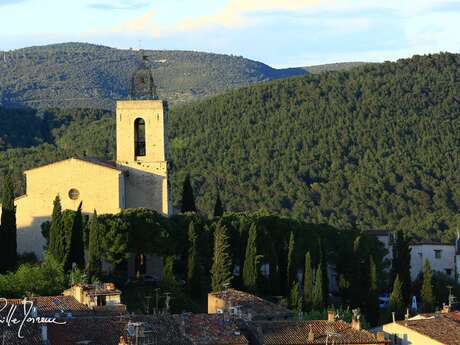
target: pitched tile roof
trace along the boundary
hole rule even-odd
[[[193,345],[245,345],[249,343],[245,336],[240,331],[240,322],[226,314],[184,314],[175,316],[176,321],[181,324],[181,329],[185,337],[191,341]]]
[[[289,345],[322,344],[330,343],[339,344],[380,344],[375,335],[365,330],[353,330],[350,324],[340,320],[332,322],[325,320],[313,320],[311,321],[276,321],[272,322],[264,321],[256,321],[248,323],[249,327],[258,339],[262,345]],[[309,339],[310,330],[313,334],[313,339]]]
[[[243,314],[247,315],[251,315],[250,319],[257,320],[257,319],[274,318],[285,318],[290,317],[294,314],[289,309],[271,302],[249,293],[233,289],[232,288],[219,292],[211,293],[211,295],[225,301],[227,305],[227,308],[232,307],[238,307]]]
[[[34,306],[36,306],[40,315],[50,316],[60,312],[70,312],[74,315],[91,314],[92,310],[84,304],[78,302],[74,297],[70,296],[38,296],[29,298],[26,300],[33,302]],[[23,303],[24,299],[7,299],[8,304],[14,304],[18,305]]]
[[[434,314],[431,316],[426,315],[426,318],[414,319],[413,320],[399,321],[397,323],[402,326],[406,327],[423,335],[447,345],[460,345],[460,312],[450,312],[452,313],[438,314]]]

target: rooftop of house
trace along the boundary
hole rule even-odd
[[[451,312],[447,313],[425,314],[421,317],[402,321],[396,321],[400,325],[406,327],[414,331],[444,344],[453,345],[460,345],[460,312]]]
[[[91,296],[106,295],[104,296],[113,295],[121,295],[121,291],[115,288],[115,287],[113,283],[102,283],[98,284],[91,284],[77,285],[77,286],[82,288],[83,292],[84,292]]]
[[[257,336],[261,345],[277,344],[281,345],[316,344],[382,344],[382,340],[378,340],[376,335],[364,330],[357,330],[352,328],[351,324],[345,322],[340,320],[335,321],[319,320],[314,320],[310,321],[277,321],[273,322],[263,321],[258,321],[250,322],[249,326]]]
[[[226,307],[229,308],[233,307],[238,308],[246,315],[251,314],[253,319],[257,319],[258,317],[271,318],[284,318],[292,316],[293,312],[284,307],[246,292],[241,291],[230,288],[220,292],[211,293],[211,295],[225,301],[227,305]]]
[[[131,340],[131,343],[136,343],[134,337],[135,331],[135,325],[141,325],[143,331],[138,333],[142,336],[144,342],[159,345],[193,345],[182,334],[180,330],[179,325],[171,315],[151,315],[147,316],[115,317],[81,317],[68,320],[66,325],[49,325],[48,330],[50,345],[98,344],[97,345],[118,345],[121,337]]]
[[[41,296],[33,297],[26,299],[28,301],[32,302],[35,307],[37,307],[38,312],[42,315],[53,315],[60,312],[70,312],[73,314],[88,314],[92,313],[91,309],[85,305],[77,301],[74,297],[70,296],[64,296]],[[8,299],[7,302],[10,305],[14,304],[19,305],[24,303],[25,299]]]
[[[226,314],[183,314],[174,316],[176,320],[180,325],[182,331],[185,337],[191,341],[193,345],[242,345],[249,344],[247,339],[240,331],[240,322]]]

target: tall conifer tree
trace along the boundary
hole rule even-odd
[[[287,266],[286,272],[287,278],[286,283],[287,289],[285,290],[289,291],[293,284],[296,278],[295,275],[295,242],[294,233],[292,232],[291,231],[290,235],[288,247],[288,251]]]
[[[91,278],[99,278],[101,274],[102,259],[101,238],[101,226],[99,222],[96,210],[95,210],[89,221],[89,233],[88,256],[88,273]]]
[[[249,234],[246,248],[244,265],[243,268],[243,283],[246,290],[252,293],[256,293],[257,288],[258,272],[258,264],[259,258],[257,254],[257,228],[255,224],[252,224],[249,230]]]
[[[14,185],[9,175],[6,175],[4,181],[2,199],[1,198],[2,206],[0,234],[0,239],[2,242],[1,266],[0,271],[2,272],[15,270],[17,260],[17,238],[16,215],[16,208],[14,204]]]
[[[395,312],[396,316],[396,319],[399,320],[403,319],[404,315],[404,308],[405,306],[402,291],[402,284],[400,280],[398,275],[397,275],[394,282],[393,287],[392,293],[390,295],[389,304],[389,308],[390,312]]]
[[[199,258],[198,243],[198,233],[197,233],[195,224],[192,220],[189,225],[188,232],[188,246],[187,269],[187,285],[189,293],[192,297],[196,297],[200,296],[201,286],[201,279]]]
[[[433,293],[432,278],[432,274],[430,264],[427,258],[424,263],[423,272],[423,282],[420,295],[423,303],[423,308],[425,312],[433,312],[434,300]]]
[[[313,300],[313,276],[311,259],[310,252],[307,252],[305,259],[304,280],[304,305],[306,310],[310,310],[312,308]]]
[[[224,210],[220,197],[220,195],[218,192],[214,208],[214,210],[213,214],[214,218],[223,216]]]
[[[302,310],[302,300],[300,286],[298,282],[296,281],[293,285],[290,291],[289,298],[289,305],[290,309],[295,311],[299,314]]]
[[[195,212],[197,211],[193,192],[193,187],[192,187],[190,174],[188,174],[184,180],[183,186],[182,197],[181,208],[181,212]]]
[[[68,245],[69,258],[67,262],[71,266],[65,268],[68,269],[72,268],[72,265],[75,264],[79,269],[83,269],[85,265],[84,250],[83,232],[83,228],[82,205],[81,201],[78,208],[73,217],[69,246]]]
[[[214,246],[213,263],[211,269],[211,283],[212,291],[216,292],[224,290],[225,286],[231,283],[233,277],[232,272],[232,262],[229,250],[229,239],[227,234],[227,230],[224,224],[220,220],[216,226],[214,237]]]
[[[365,310],[367,311],[367,318],[371,326],[376,326],[379,321],[379,304],[377,284],[377,275],[376,266],[374,260],[372,256],[370,256],[369,261],[369,289],[367,301]]]
[[[314,288],[313,297],[313,308],[316,310],[320,310],[324,307],[324,303],[325,297],[324,299],[323,282],[323,276],[322,263],[320,263],[316,270],[316,275]]]
[[[55,260],[63,265],[66,253],[66,235],[64,229],[63,217],[62,213],[62,209],[59,195],[57,195],[53,203],[53,209],[50,226],[49,235],[49,243],[48,250]]]
[[[410,265],[411,257],[410,238],[404,234],[400,229],[396,234],[396,238],[393,247],[393,260],[392,267],[393,279],[395,279],[397,275],[402,285],[402,291],[403,301],[405,306],[409,305],[411,300],[411,286]]]

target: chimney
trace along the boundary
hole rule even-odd
[[[315,338],[312,328],[311,324],[310,323],[310,327],[308,335],[308,342],[312,343],[313,341],[314,343],[314,338]]]
[[[328,321],[330,322],[334,322],[335,320],[335,311],[333,310],[329,310],[328,313]]]
[[[353,315],[351,325],[352,329],[359,331],[361,330],[361,328],[360,315]]]
[[[396,321],[395,316],[395,312],[392,312],[392,320],[394,324]]]

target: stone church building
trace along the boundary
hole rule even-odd
[[[55,197],[59,194],[63,209],[76,210],[81,201],[83,213],[91,214],[95,209],[100,214],[115,214],[126,208],[148,208],[169,216],[172,210],[168,178],[168,109],[166,101],[158,100],[156,90],[150,70],[143,64],[133,74],[131,82],[131,100],[116,101],[116,142],[117,146],[116,161],[110,162],[86,157],[80,158],[72,158],[25,171],[26,183],[26,194],[16,198],[18,238],[18,253],[32,252],[41,257],[46,242],[41,233],[41,224],[50,219]]]

